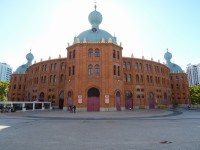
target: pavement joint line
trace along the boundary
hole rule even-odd
[[[36,119],[43,120],[41,119],[50,120],[129,120],[142,119],[140,120],[145,119],[161,119],[165,118],[166,119],[165,117],[169,117],[173,116],[182,115],[180,114],[184,113],[179,110],[166,110],[171,112],[173,113],[160,115],[146,116],[138,116],[138,115],[134,117],[135,116],[113,116],[109,117],[95,116],[97,117],[90,116],[92,117],[84,116],[80,116],[76,117],[70,116],[71,117],[49,116],[45,116],[31,115],[19,116],[13,117],[13,116],[11,117],[6,118],[8,119],[10,118],[15,119],[13,118],[18,119],[16,118],[25,119]],[[6,119],[5,117],[4,119]]]

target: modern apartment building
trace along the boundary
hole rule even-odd
[[[194,86],[200,84],[200,64],[194,65],[189,64],[186,69],[186,70],[188,77],[189,86]]]
[[[0,61],[0,81],[10,81],[11,76],[12,72],[12,68],[10,67],[11,66],[5,63],[1,63]]]

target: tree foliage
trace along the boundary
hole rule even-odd
[[[7,81],[0,81],[0,101],[6,101],[7,99],[7,97],[9,89],[9,82]]]
[[[200,104],[200,83],[199,85],[191,87],[189,87],[191,99],[191,103],[194,104]]]

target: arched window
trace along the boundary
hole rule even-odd
[[[158,84],[160,84],[160,77],[158,77]]]
[[[140,98],[140,95],[138,93],[137,98]]]
[[[139,82],[139,75],[137,73],[136,78],[136,82]]]
[[[57,68],[57,63],[55,63],[54,66],[54,70],[58,69]]]
[[[44,70],[44,65],[42,65],[42,73]]]
[[[92,75],[93,73],[93,67],[90,63],[90,65],[88,65],[88,75]]]
[[[75,75],[75,66],[73,66],[72,69],[72,75]]]
[[[123,64],[123,68],[126,68],[126,62],[124,60]]]
[[[61,73],[61,77],[60,81],[63,82],[64,82],[65,78],[66,77],[62,74]]]
[[[149,71],[151,71],[151,65],[149,63]]]
[[[51,70],[54,70],[54,64],[51,64]]]
[[[143,82],[143,75],[140,75],[140,81]]]
[[[75,58],[76,52],[77,51],[73,50],[73,58]]]
[[[149,84],[149,76],[147,74],[147,81]]]
[[[94,71],[95,75],[100,75],[100,67],[97,63],[95,66],[95,70]]]
[[[100,57],[100,52],[98,48],[96,48],[95,51],[95,57]]]
[[[135,69],[138,70],[139,66],[138,67],[138,62],[136,62],[135,65]]]
[[[92,57],[93,55],[93,49],[90,48],[88,51],[88,57]]]
[[[139,63],[139,69],[142,70],[142,63]]]
[[[68,72],[69,70],[69,76],[71,76],[71,68],[70,66]]]
[[[56,75],[54,75],[53,80],[53,82],[56,82]]]
[[[47,71],[47,63],[45,66],[45,71]]]
[[[113,58],[116,58],[116,52],[117,51],[113,50]]]
[[[130,82],[131,82],[131,74],[128,74],[127,81]]]
[[[151,75],[150,78],[150,83],[153,83],[153,79]]]
[[[127,62],[127,68],[129,71],[131,67],[131,63],[129,62]]]
[[[118,60],[120,58],[119,54],[119,51],[117,51],[117,56]]]
[[[120,66],[118,66],[118,76],[120,76]]]
[[[69,59],[73,58],[72,57],[72,52],[70,50]]]
[[[124,80],[126,83],[127,79],[126,74],[124,72]]]
[[[65,63],[63,61],[61,64],[61,70],[65,70]]]
[[[146,71],[149,71],[149,66],[150,65],[146,64]]]
[[[157,77],[155,77],[155,82],[157,85]]]
[[[53,82],[53,78],[51,74],[50,77],[50,82]]]
[[[113,72],[115,76],[116,74],[116,65],[113,66]]]

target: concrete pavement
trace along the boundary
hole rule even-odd
[[[75,114],[60,110],[54,110],[50,111],[21,112],[0,114],[0,149],[11,150],[64,150],[199,150],[200,148],[200,112],[196,111],[180,110],[171,111],[169,110],[140,110],[116,112],[78,112]]]

